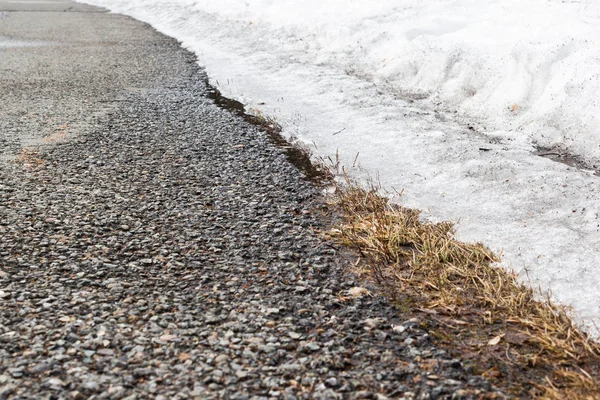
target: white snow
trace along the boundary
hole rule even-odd
[[[402,0],[392,1],[308,0],[86,0],[147,22],[163,32],[175,37],[198,55],[211,79],[224,94],[279,120],[285,132],[314,147],[316,153],[328,157],[339,151],[342,162],[363,179],[366,171],[377,176],[385,188],[404,189],[403,203],[425,210],[432,220],[448,219],[457,221],[460,239],[480,241],[503,254],[503,264],[521,273],[524,280],[551,292],[554,299],[573,308],[576,318],[597,336],[594,325],[600,323],[600,194],[600,178],[591,173],[533,155],[536,146],[567,150],[591,164],[600,163],[600,79],[600,3],[594,0],[565,1],[561,0]],[[361,168],[351,168],[358,152]]]

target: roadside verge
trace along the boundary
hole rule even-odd
[[[341,222],[328,233],[341,243],[354,249],[360,254],[354,272],[366,280],[375,283],[401,312],[419,315],[423,325],[454,353],[475,363],[476,371],[499,387],[516,396],[549,399],[600,399],[600,345],[591,339],[572,322],[566,310],[547,299],[542,301],[535,291],[521,283],[515,274],[495,265],[501,259],[479,243],[463,243],[454,238],[453,224],[449,222],[433,224],[421,221],[419,211],[391,204],[375,185],[362,186],[346,178],[344,184],[338,185],[332,204],[341,212]]]
[[[324,235],[355,252],[357,259],[351,271],[367,285],[372,285],[394,305],[403,316],[415,318],[449,353],[473,363],[475,372],[513,396],[543,399],[600,399],[600,344],[593,340],[572,321],[566,309],[546,299],[534,289],[521,283],[517,275],[497,265],[502,259],[481,244],[461,242],[454,238],[454,225],[450,222],[432,224],[420,220],[420,211],[392,204],[373,181],[365,185],[352,180],[333,163],[314,161],[309,151],[297,143],[285,139],[276,120],[258,113],[247,112],[242,103],[225,97],[214,87],[209,95],[217,105],[238,115],[268,134],[272,141],[283,149],[290,162],[300,169],[307,179],[318,185],[334,188],[329,196],[330,211],[338,222]]]

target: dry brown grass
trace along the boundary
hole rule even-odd
[[[534,290],[520,283],[515,274],[492,264],[499,261],[498,257],[482,245],[465,243],[455,240],[453,223],[424,223],[419,218],[419,211],[390,204],[387,197],[379,195],[376,186],[361,187],[349,181],[338,187],[335,203],[342,209],[342,223],[330,232],[334,238],[358,250],[362,256],[362,264],[357,269],[358,273],[376,282],[400,309],[407,312],[421,314],[429,330],[458,354],[475,362],[480,373],[515,396],[545,399],[600,399],[599,371],[600,347],[575,325],[564,310],[549,301],[540,301]]]
[[[282,129],[280,124],[278,123],[276,119],[270,116],[265,114],[260,110],[254,108],[250,108],[247,112],[248,118],[254,120],[253,123],[261,126],[266,129],[274,131],[280,133]]]

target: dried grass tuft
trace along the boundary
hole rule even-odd
[[[479,366],[484,375],[513,394],[544,399],[600,399],[599,371],[600,347],[574,324],[565,310],[549,301],[540,301],[533,289],[520,283],[515,273],[493,266],[501,259],[481,244],[460,242],[454,238],[454,228],[452,222],[426,223],[421,220],[419,211],[390,204],[387,197],[381,196],[377,186],[362,187],[348,180],[342,185],[338,185],[335,202],[342,209],[342,222],[329,234],[342,243],[358,250],[362,256],[362,263],[355,271],[378,284],[399,308],[428,315],[422,320],[431,321],[428,327],[440,340],[450,342],[460,353],[469,355]]]

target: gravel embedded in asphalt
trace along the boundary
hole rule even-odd
[[[0,112],[0,148],[6,155],[0,160],[0,398],[57,399],[206,399],[295,398],[352,399],[416,398],[420,399],[501,398],[500,394],[462,362],[435,346],[419,322],[404,316],[381,297],[352,289],[363,285],[345,271],[354,259],[318,234],[330,224],[321,189],[305,179],[263,132],[236,116],[215,106],[207,96],[206,77],[193,55],[146,25],[118,15],[78,13],[44,13],[40,18],[75,31],[93,26],[92,49],[65,41],[64,59],[52,61],[52,52],[46,48],[23,65],[39,65],[40,59],[51,64],[41,92],[26,74],[15,73],[10,84],[21,81],[18,90],[2,96],[25,99]],[[18,27],[20,13],[9,13],[0,26]],[[94,76],[64,70],[68,65],[83,66]],[[10,63],[26,56],[14,51]],[[97,51],[96,57],[81,58]]]

